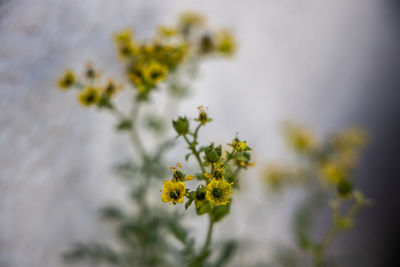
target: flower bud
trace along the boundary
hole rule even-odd
[[[337,190],[338,194],[342,197],[348,197],[349,195],[352,191],[352,184],[349,180],[345,179],[341,179],[338,183],[337,186]]]
[[[205,151],[205,160],[210,163],[216,163],[220,159],[222,152],[221,146],[214,148],[214,144],[212,144],[206,148]]]
[[[179,135],[186,135],[188,133],[189,129],[189,122],[187,118],[185,117],[180,117],[175,121],[174,119],[172,122],[174,128]]]

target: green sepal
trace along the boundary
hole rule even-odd
[[[197,215],[201,215],[206,213],[210,213],[212,210],[212,204],[208,201],[207,200],[201,201],[197,201],[196,199],[195,203]]]

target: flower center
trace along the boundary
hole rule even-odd
[[[196,199],[200,201],[203,201],[205,198],[205,194],[206,196],[205,192],[201,191],[197,191],[196,194]]]
[[[74,82],[73,81],[72,77],[68,76],[65,78],[65,84],[69,86],[70,85]]]
[[[217,170],[216,170],[214,174],[214,178],[219,179],[223,178],[222,177],[222,175],[221,171]]]
[[[162,74],[158,71],[153,71],[151,74],[151,78],[155,80],[156,79],[160,77],[161,75]]]
[[[171,192],[170,190],[170,197],[173,199],[179,199],[180,197],[180,191],[176,190],[172,190]]]
[[[182,172],[180,171],[175,171],[173,176],[175,176],[173,177],[177,180],[183,180],[184,176]]]
[[[95,100],[95,94],[91,93],[89,94],[88,94],[86,99],[88,103],[93,103]]]
[[[212,193],[213,193],[213,196],[217,198],[218,198],[222,196],[222,190],[219,188],[215,188]]]

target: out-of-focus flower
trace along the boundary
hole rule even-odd
[[[226,56],[231,56],[235,53],[236,49],[236,43],[234,37],[232,33],[226,30],[223,30],[217,34],[216,41],[216,50],[222,54]]]
[[[68,89],[73,86],[76,82],[76,78],[74,72],[71,70],[66,70],[62,77],[58,80],[58,86],[61,87],[59,88],[64,90]]]
[[[107,98],[111,98],[115,96],[115,94],[121,90],[122,88],[122,86],[121,85],[117,85],[112,79],[109,79],[105,87],[104,88],[103,93]]]
[[[171,37],[176,35],[178,31],[176,27],[168,27],[163,25],[158,28],[158,33],[162,36],[167,37]]]
[[[291,123],[287,123],[285,126],[285,135],[287,142],[292,149],[300,153],[309,153],[313,151],[316,145],[316,140],[312,132],[309,131],[305,128],[298,125],[295,125]]]
[[[164,80],[168,72],[168,71],[167,67],[157,62],[153,61],[148,64],[144,69],[144,75],[146,82],[152,85],[155,85]]]
[[[91,105],[96,105],[100,99],[100,91],[98,88],[92,87],[91,86],[82,90],[78,95],[78,99],[81,104],[86,107],[93,106]]]

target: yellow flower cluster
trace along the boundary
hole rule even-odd
[[[151,41],[143,42],[135,39],[133,30],[128,28],[115,33],[113,38],[118,55],[125,64],[126,77],[135,90],[138,100],[147,100],[153,90],[158,89],[162,83],[167,84],[170,92],[178,96],[186,94],[186,86],[179,84],[177,74],[187,72],[194,77],[198,63],[208,55],[228,56],[233,54],[235,50],[235,43],[233,35],[227,29],[216,32],[206,26],[204,17],[192,12],[183,13],[176,26],[160,26],[156,35]],[[87,83],[80,82],[72,70],[67,70],[58,81],[58,86],[64,90],[75,87],[82,90],[78,97],[83,106],[90,106],[111,107],[110,98],[116,91],[105,90],[103,86],[99,86],[93,83],[99,78],[99,73],[89,64],[84,75]],[[207,119],[202,118],[202,122],[207,123]],[[119,89],[118,85],[111,88]]]
[[[310,166],[317,167],[318,175],[322,180],[322,182],[328,185],[335,186],[339,195],[344,197],[349,195],[352,189],[352,185],[351,174],[357,164],[360,150],[366,143],[367,136],[366,132],[359,128],[354,128],[334,134],[323,142],[317,142],[312,132],[301,126],[290,123],[285,123],[285,135],[287,143],[293,150],[302,155],[304,159],[308,159]],[[282,180],[287,176],[280,173],[275,169],[271,169],[265,177],[270,185],[279,185],[281,182],[277,180]]]
[[[286,140],[290,147],[297,152],[302,153],[311,153],[315,147],[316,145],[316,140],[312,132],[308,131],[306,128],[299,125],[294,124],[288,121],[285,125],[285,134]]]
[[[122,89],[122,86],[115,83],[112,79],[108,79],[106,83],[101,83],[100,76],[100,72],[94,69],[91,63],[88,63],[85,70],[83,77],[79,77],[71,70],[67,70],[63,75],[58,81],[59,88],[63,90],[67,90],[73,88],[79,90],[77,98],[79,102],[85,107],[96,106],[100,108],[112,108],[111,100],[115,95],[118,92]]]
[[[205,26],[205,19],[201,16],[192,12],[187,12],[182,14],[176,26],[171,26],[161,25],[158,29],[158,34],[149,42],[140,42],[134,39],[134,35],[133,30],[129,29],[122,30],[114,35],[114,40],[119,57],[126,63],[127,78],[137,90],[140,99],[147,99],[151,91],[168,78],[168,76],[174,74],[178,68],[183,67],[187,63],[198,61],[201,56],[215,54],[230,56],[235,52],[235,43],[233,35],[229,31],[225,30],[215,33]]]
[[[350,172],[354,169],[357,164],[360,150],[366,143],[367,135],[364,130],[357,128],[346,130],[333,135],[325,146],[329,152],[320,162],[320,171],[323,178],[329,182],[336,185],[341,181],[349,178]]]
[[[231,188],[231,184],[224,180],[223,169],[223,165],[219,165],[221,166],[215,168],[212,174],[205,173],[205,176],[212,180],[207,184],[206,188],[205,195],[201,194],[200,190],[198,190],[196,199],[198,201],[208,201],[213,204],[218,206],[221,205],[225,205],[230,202]],[[162,202],[168,202],[171,204],[183,203],[184,196],[189,196],[186,192],[185,185],[184,181],[188,181],[193,179],[195,177],[192,175],[188,175],[184,174],[181,164],[177,163],[176,167],[170,167],[172,178],[173,179],[164,181],[161,197]]]

